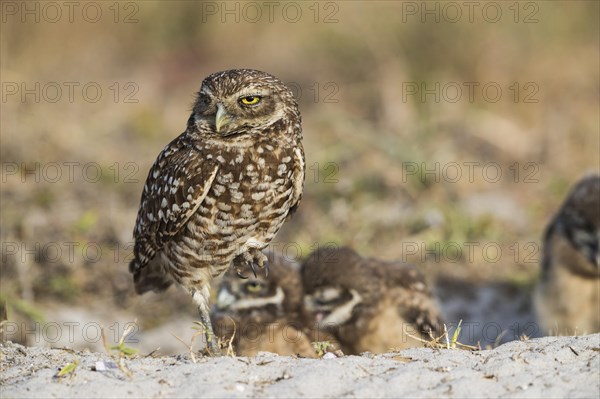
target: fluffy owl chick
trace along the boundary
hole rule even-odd
[[[149,173],[143,190],[134,233],[134,258],[130,264],[137,293],[165,290],[173,280],[182,285],[192,296],[199,309],[201,321],[205,326],[209,352],[220,353],[212,331],[208,302],[212,278],[224,273],[232,264],[265,267],[267,258],[260,252],[274,237],[287,217],[298,205],[302,194],[304,177],[304,156],[301,140],[301,118],[292,92],[278,79],[264,72],[244,69],[220,72],[210,75],[202,82],[185,132],[168,144],[158,156]]]
[[[315,353],[300,321],[299,313],[301,308],[303,293],[298,265],[288,262],[283,256],[275,256],[272,252],[267,254],[269,261],[269,276],[253,275],[246,279],[240,279],[233,268],[226,272],[218,289],[217,302],[213,309],[212,318],[215,334],[226,342],[232,339],[233,347],[236,354],[244,356],[253,356],[262,351],[273,352],[282,355],[299,355],[307,357],[314,357]]]
[[[540,280],[536,289],[534,301],[542,331],[546,333],[571,335],[575,334],[600,332],[600,175],[591,175],[580,180],[570,193],[560,209],[546,228],[543,241],[543,254]]]
[[[428,289],[423,275],[414,266],[400,263],[381,261],[362,257],[350,248],[334,248],[330,247],[316,250],[304,261],[301,271],[305,293],[304,303],[306,315],[321,329],[331,332],[338,340],[343,351],[348,354],[358,354],[362,352],[384,353],[393,348],[406,348],[423,345],[418,340],[411,338],[407,334],[428,339],[430,330],[436,336],[441,334],[440,329],[443,324],[435,301]]]

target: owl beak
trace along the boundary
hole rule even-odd
[[[221,104],[217,104],[217,110],[215,122],[216,129],[217,133],[219,133],[223,134],[223,128],[232,122],[233,118],[228,114],[227,113],[223,105]]]

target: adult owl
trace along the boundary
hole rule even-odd
[[[197,95],[185,132],[169,143],[158,156],[150,170],[143,191],[134,231],[134,257],[129,266],[137,293],[165,291],[174,280],[187,290],[198,307],[201,321],[205,327],[208,352],[212,354],[220,353],[211,325],[209,303],[211,280],[224,273],[234,262],[239,267],[246,265],[253,269],[266,266],[266,256],[261,252],[275,236],[288,216],[296,210],[302,196],[305,168],[300,113],[292,92],[276,77],[258,70],[238,69],[215,73],[205,78]]]
[[[303,263],[301,271],[305,293],[304,305],[307,319],[321,329],[334,334],[345,354],[359,354],[363,352],[383,353],[392,349],[401,349],[423,345],[420,341],[410,336],[428,340],[430,331],[435,337],[441,336],[443,329],[443,323],[436,301],[427,286],[423,275],[415,266],[397,262],[386,262],[375,259],[362,257],[350,248],[324,247],[315,251],[307,257]]]
[[[213,326],[216,335],[226,342],[231,339],[236,355],[253,356],[262,351],[277,353],[281,355],[300,355],[306,357],[315,357],[315,351],[312,346],[309,331],[305,331],[300,315],[303,297],[303,293],[298,264],[272,252],[267,254],[269,261],[269,277],[260,274],[256,276],[249,275],[249,279],[240,279],[233,267],[225,273],[218,289],[217,300],[212,313]]]
[[[587,334],[600,332],[600,175],[594,174],[585,177],[577,183],[565,200],[563,205],[548,225],[544,234],[541,276],[534,295],[534,302],[543,333],[550,333],[560,335]]]

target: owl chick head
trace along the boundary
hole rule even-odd
[[[223,277],[217,293],[216,313],[232,316],[243,315],[254,317],[263,321],[285,315],[298,313],[302,298],[302,289],[297,266],[284,258],[271,252],[266,255],[269,260],[269,272],[267,277],[260,272],[257,276],[251,275],[245,279],[240,278],[235,269],[231,268]]]
[[[581,179],[572,190],[565,202],[563,206],[564,211],[571,217],[579,221],[583,220],[584,224],[588,225],[590,229],[600,230],[600,175],[596,174],[591,174]]]
[[[344,325],[359,317],[365,306],[369,306],[377,301],[379,289],[376,272],[366,261],[350,248],[325,247],[315,251],[303,262],[301,273],[305,292],[304,305],[305,316],[317,323],[320,328],[335,329]]]
[[[552,252],[554,261],[567,267],[573,272],[582,276],[594,278],[600,277],[600,175],[592,174],[581,179],[570,192],[559,211],[547,228],[544,239],[544,248],[543,275],[547,277],[547,270],[550,266],[551,254]]]
[[[269,127],[273,127],[275,131],[288,131],[277,125],[289,123],[299,119],[299,111],[292,92],[284,83],[277,78],[267,73],[250,69],[235,69],[212,74],[205,78],[198,93],[193,109],[192,115],[188,123],[195,124],[201,133],[217,135],[221,137],[225,137],[243,134],[259,134]]]

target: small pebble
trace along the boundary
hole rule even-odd
[[[240,384],[236,384],[235,386],[235,390],[239,392],[241,392],[245,391],[245,387],[244,386]]]
[[[95,364],[95,371],[106,371],[107,369],[104,362],[102,361],[97,361]]]
[[[94,371],[100,371],[98,372],[106,371],[109,369],[115,369],[119,367],[113,362],[109,361],[108,362],[102,361],[96,361],[95,364],[92,369]]]

